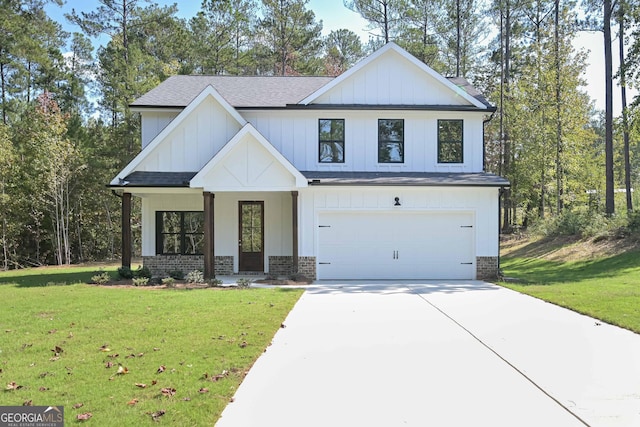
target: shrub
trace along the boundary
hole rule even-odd
[[[238,287],[244,289],[249,288],[252,282],[250,279],[246,278],[238,278],[236,282]]]
[[[123,267],[119,267],[117,271],[118,273],[119,278],[124,279],[132,279],[134,276],[133,271],[129,268],[131,267],[121,266]]]
[[[304,274],[300,273],[294,273],[289,276],[289,279],[296,282],[307,283],[311,283],[311,280],[307,278]]]
[[[152,276],[151,272],[148,267],[144,266],[141,266],[133,272],[133,277],[136,278],[145,278],[150,279]]]
[[[135,277],[137,278],[133,278],[133,282],[134,286],[145,286],[148,284],[149,280],[149,278],[145,277]]]
[[[91,279],[93,283],[100,285],[103,285],[107,283],[111,280],[111,278],[110,274],[106,272],[101,270],[101,271],[97,272]]]
[[[168,272],[168,276],[176,280],[183,280],[185,276],[183,271],[179,270],[173,270]]]
[[[162,279],[162,284],[166,285],[168,288],[172,288],[175,287],[175,279],[172,277],[167,277]]]
[[[197,284],[204,283],[204,273],[198,270],[193,270],[187,274],[186,279],[187,282]]]
[[[265,280],[273,281],[278,280],[278,275],[271,273],[267,273],[265,277]]]
[[[214,287],[222,285],[223,281],[219,279],[212,279],[208,281],[210,287]]]

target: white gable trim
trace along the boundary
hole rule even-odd
[[[213,98],[238,122],[240,126],[244,126],[248,122],[209,84],[205,89],[182,110],[179,115],[168,124],[112,181],[110,185],[119,185],[120,180],[132,173],[153,150],[160,145],[165,138],[172,132],[201,104],[209,97]]]
[[[190,188],[205,188],[205,177],[218,166],[228,154],[240,144],[245,136],[250,135],[280,164],[294,177],[296,187],[308,187],[307,179],[260,133],[251,123],[246,123],[243,127],[190,181]],[[265,191],[269,189],[265,187]]]
[[[390,50],[394,51],[449,89],[475,106],[482,109],[487,109],[487,106],[451,82],[443,76],[422,62],[393,42],[390,42],[372,54],[356,64],[348,70],[298,103],[307,106],[332,89],[337,86],[369,64],[385,54]]]

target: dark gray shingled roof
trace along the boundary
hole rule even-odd
[[[511,184],[507,179],[493,174],[485,173],[444,173],[422,172],[349,172],[317,171],[303,171],[302,174],[309,180],[311,185],[339,185],[362,186],[456,186],[483,187],[507,187]]]
[[[116,187],[189,187],[190,180],[198,173],[196,172],[157,172],[137,171],[132,173],[122,180],[121,180],[120,185],[113,186]]]
[[[296,104],[322,87],[332,81],[335,77],[317,77],[297,76],[293,77],[265,76],[210,76],[178,75],[170,77],[159,85],[133,102],[131,107],[168,107],[181,108],[185,107],[194,99],[209,85],[213,86],[220,95],[234,108],[256,108],[260,107],[273,108],[282,108]],[[491,110],[495,109],[468,81],[461,77],[447,78],[453,83],[481,102]],[[348,106],[353,109],[360,106]],[[318,106],[311,105],[308,107],[313,108]],[[411,106],[402,106],[408,108]]]
[[[295,104],[331,81],[334,77],[283,77],[271,76],[267,77],[231,76],[195,76],[180,75],[171,77],[132,103],[131,107],[185,107],[209,85],[213,86],[220,95],[233,107],[284,107],[288,104]]]
[[[447,77],[448,80],[454,84],[467,92],[467,94],[473,97],[482,103],[489,108],[494,109],[495,107],[474,87],[465,78],[461,77]]]
[[[322,185],[379,186],[459,186],[482,187],[507,187],[511,184],[507,179],[493,174],[485,173],[443,173],[421,172],[351,172],[329,171],[301,171],[311,185]],[[138,171],[130,174],[118,184],[111,187],[189,187],[190,181],[198,172],[152,172]]]

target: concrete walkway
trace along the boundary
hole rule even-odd
[[[270,346],[253,367],[217,423],[217,427],[266,426],[492,426],[640,426],[640,336],[527,296],[483,282],[349,282],[311,285],[291,312]]]

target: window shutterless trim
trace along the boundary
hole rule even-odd
[[[319,118],[318,121],[318,163],[324,164],[341,163],[345,163],[345,119],[339,119]],[[322,121],[342,121],[342,139],[333,139],[325,140],[321,139],[321,125],[320,125]],[[342,146],[342,161],[322,161],[322,145],[325,144],[337,144],[336,143]]]
[[[405,161],[405,143],[404,132],[405,128],[404,123],[404,119],[378,119],[378,138],[377,163],[382,164],[403,164]],[[400,121],[402,124],[402,137],[401,141],[387,140],[382,140],[381,138],[380,125],[382,121]],[[381,161],[380,157],[381,147],[382,143],[391,143],[398,144],[401,148],[401,160],[397,161],[390,160],[386,161]]]
[[[204,235],[204,232],[185,232],[185,215],[193,213],[202,214],[203,220],[204,221],[204,211],[156,211],[156,255],[203,255],[199,252],[195,253],[186,253],[186,237],[193,235]],[[163,216],[164,213],[178,214],[180,217],[180,228],[178,232],[163,232],[164,225]],[[179,235],[180,251],[178,252],[164,252],[164,236],[170,236],[173,235]]]
[[[464,163],[464,119],[439,119],[437,122],[437,164],[460,164]],[[440,133],[440,126],[441,122],[460,122],[460,140],[442,140]],[[448,144],[452,144],[450,145],[459,144],[460,146],[460,156],[459,160],[445,161],[447,160],[441,160],[441,147]]]

